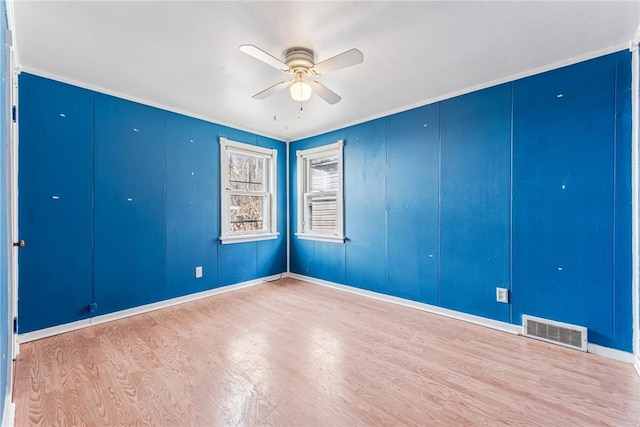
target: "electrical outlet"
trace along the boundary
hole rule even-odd
[[[197,266],[195,269],[195,277],[197,278],[201,278],[203,275],[203,271],[202,266]]]
[[[509,304],[509,293],[508,289],[504,288],[497,287],[496,290],[496,301],[498,302],[505,303]]]

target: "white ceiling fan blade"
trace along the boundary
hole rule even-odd
[[[313,68],[315,74],[320,75],[361,63],[363,62],[364,56],[362,52],[354,48],[316,64]]]
[[[280,70],[284,71],[288,71],[287,65],[278,59],[269,54],[253,45],[247,45],[241,45],[239,48],[240,51],[255,58],[268,64]]]
[[[318,82],[313,80],[307,81],[313,86],[313,92],[319,96],[325,101],[330,104],[335,104],[339,102],[342,98],[334,92],[332,91],[322,84]]]
[[[287,87],[293,82],[291,81],[283,81],[281,82],[276,84],[254,95],[253,96],[254,99],[264,99],[268,97],[274,93]]]

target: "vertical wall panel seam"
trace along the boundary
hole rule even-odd
[[[438,246],[438,263],[437,270],[438,268],[437,285],[437,305],[441,307],[441,289],[442,283],[441,278],[442,260],[441,237],[442,195],[442,118],[441,108],[442,102],[439,102],[435,105],[437,106],[438,128],[438,176],[437,183],[438,205],[437,224],[438,234],[437,238]]]
[[[290,215],[290,169],[290,161],[289,157],[290,153],[290,142],[288,139],[285,143],[285,193],[286,201],[285,205],[286,225],[286,235],[284,230],[283,230],[286,240],[286,272],[289,273],[290,271],[290,238],[291,234]]]
[[[163,232],[164,236],[163,241],[163,271],[164,299],[168,298],[167,279],[168,274],[167,273],[167,242],[168,238],[167,219],[167,157],[167,116],[166,112],[163,112],[164,129],[163,136],[163,152],[164,154],[163,171]]]
[[[95,120],[95,94],[91,91],[91,137],[92,159],[91,177],[92,181],[91,186],[91,212],[92,216],[91,239],[92,256],[91,277],[92,300],[90,304],[96,304],[95,286],[96,282],[95,271],[96,260],[95,247],[95,228],[96,220],[95,200],[96,196],[95,185],[96,157],[96,151]],[[89,317],[93,317],[89,309]]]
[[[514,107],[515,83],[511,82],[510,85],[511,90],[510,115],[510,154],[509,167],[510,171],[509,192],[509,279],[508,288],[510,293],[508,301],[509,317],[509,323],[514,323],[513,314],[513,190],[514,174],[513,170],[514,164]]]
[[[618,55],[614,55],[613,88],[613,112],[612,129],[613,133],[612,156],[612,228],[612,240],[611,281],[612,279],[611,288],[612,305],[611,310],[611,331],[613,340],[615,341],[616,335],[616,252],[616,217],[617,213],[616,209],[617,167],[617,142],[618,137],[617,132],[618,112]]]
[[[389,125],[389,120],[387,117],[385,120],[385,158],[384,193],[384,200],[385,222],[385,229],[384,252],[385,256],[384,265],[384,293],[389,295],[388,282],[388,243],[389,235],[388,228],[389,224],[388,217],[388,174],[389,170],[388,151]]]

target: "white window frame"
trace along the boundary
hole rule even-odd
[[[220,146],[221,200],[220,207],[221,229],[220,242],[224,244],[276,239],[279,235],[277,228],[277,150],[265,148],[230,140],[220,137]],[[265,174],[267,181],[265,191],[259,192],[240,190],[231,190],[229,183],[229,153],[256,157],[264,159]],[[249,232],[237,232],[231,231],[231,220],[230,216],[231,198],[235,195],[258,196],[264,197],[263,210],[263,229]]]
[[[297,211],[298,213],[296,238],[303,239],[338,243],[344,243],[345,239],[344,232],[343,161],[343,152],[344,140],[339,140],[335,143],[309,149],[296,151],[297,159]],[[337,222],[337,231],[334,233],[324,233],[311,230],[304,224],[310,224],[310,204],[309,199],[312,197],[329,197],[333,198],[333,192],[316,194],[312,195],[309,191],[309,165],[311,160],[334,156],[338,157],[338,188],[335,193],[337,213],[336,224]]]

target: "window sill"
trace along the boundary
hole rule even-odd
[[[303,240],[310,240],[326,242],[335,243],[340,243],[344,244],[345,240],[345,236],[337,236],[317,234],[300,233],[296,233],[297,238]]]
[[[263,234],[240,235],[226,236],[222,236],[219,238],[222,244],[227,244],[248,242],[277,239],[279,237],[279,233],[265,233]]]

